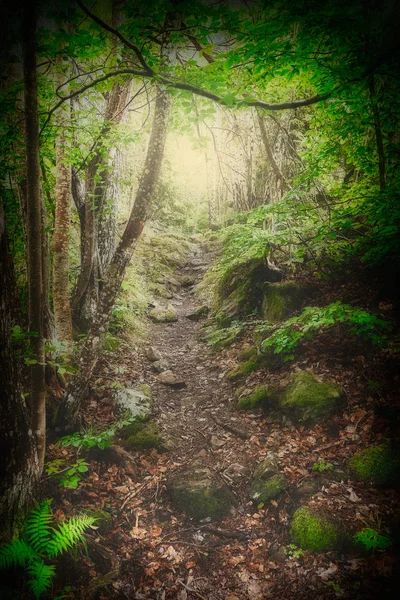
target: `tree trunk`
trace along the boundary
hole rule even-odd
[[[386,164],[382,132],[379,108],[378,103],[374,75],[371,75],[368,80],[370,97],[374,121],[374,126],[378,156],[379,177],[380,189],[383,190],[386,186]]]
[[[135,201],[126,227],[119,244],[106,271],[96,313],[87,337],[84,343],[78,360],[79,370],[72,381],[60,405],[56,420],[56,428],[64,430],[70,430],[78,427],[80,419],[80,409],[87,396],[90,378],[99,356],[108,327],[114,305],[126,270],[144,227],[160,173],[167,135],[171,104],[169,96],[160,92],[156,99],[152,129],[143,169]]]
[[[270,143],[269,143],[267,131],[265,125],[264,120],[261,114],[257,113],[258,121],[260,129],[262,141],[271,167],[275,175],[277,180],[281,186],[281,194],[283,194],[290,189],[290,188],[277,163],[274,156]]]
[[[43,251],[42,206],[40,186],[39,134],[36,70],[36,8],[33,2],[25,4],[22,25],[23,59],[25,110],[26,174],[27,180],[27,227],[28,249],[28,266],[29,328],[34,334],[31,338],[32,359],[36,362],[30,366],[30,388],[31,424],[36,443],[40,468],[42,468],[44,462],[46,425],[45,412],[45,364],[43,318]]]
[[[53,246],[53,299],[56,334],[57,339],[65,344],[67,351],[72,352],[72,316],[70,302],[69,269],[69,237],[71,214],[71,167],[66,160],[67,137],[65,133],[70,120],[70,105],[66,103],[59,109],[57,121],[59,134],[56,139],[56,189],[55,216]],[[65,83],[66,78],[62,72],[57,76],[57,82],[60,86]]]
[[[12,346],[11,335],[12,317],[15,313],[16,299],[15,280],[12,260],[7,245],[3,209],[0,201],[0,286],[2,290],[0,297],[0,450],[1,457],[0,470],[0,518],[2,525],[2,531],[0,535],[0,542],[10,539],[19,521],[19,517],[29,505],[34,486],[39,476],[39,466],[32,432],[29,421],[27,407],[22,392],[18,364]]]

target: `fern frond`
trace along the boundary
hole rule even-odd
[[[37,598],[50,587],[55,574],[55,565],[46,565],[42,559],[38,558],[30,563],[27,568],[30,578],[28,584],[34,595]]]
[[[93,517],[84,515],[77,517],[71,517],[68,522],[61,523],[57,529],[53,529],[52,538],[47,553],[49,557],[54,557],[66,551],[70,550],[80,542],[84,542],[83,532],[97,520]]]
[[[0,548],[0,570],[6,570],[16,566],[24,566],[27,560],[28,561],[34,560],[37,556],[33,549],[23,540],[18,540],[5,544]]]
[[[25,529],[25,534],[29,543],[36,552],[41,553],[48,553],[49,546],[52,537],[51,532],[50,523],[53,519],[50,508],[50,501],[45,501],[34,507],[34,509],[29,514],[27,518],[27,525]]]

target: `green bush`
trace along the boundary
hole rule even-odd
[[[356,544],[363,546],[367,550],[385,549],[389,548],[392,544],[392,539],[389,537],[381,534],[374,529],[370,528],[364,528],[356,533],[353,537]]]

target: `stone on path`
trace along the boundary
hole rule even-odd
[[[161,360],[154,361],[152,367],[157,373],[161,373],[166,371],[170,369],[170,366],[167,360],[163,359],[159,359]]]
[[[181,388],[186,387],[186,383],[180,378],[176,375],[170,370],[167,370],[158,375],[157,380],[160,383],[176,388]]]
[[[186,317],[190,320],[194,321],[198,321],[204,318],[208,315],[209,311],[209,307],[205,305],[203,305],[194,311],[186,315]]]
[[[163,323],[163,322],[167,323],[177,321],[178,317],[176,309],[170,304],[168,304],[167,307],[157,306],[149,312],[149,316],[153,321]]]
[[[145,351],[146,358],[151,362],[153,362],[161,360],[162,356],[159,350],[151,346],[149,346]]]
[[[284,476],[280,474],[277,462],[273,454],[271,452],[260,465],[258,465],[254,472],[250,490],[250,496],[255,504],[265,503],[267,501],[276,498],[284,491],[287,484]]]
[[[140,385],[133,388],[127,388],[116,392],[115,398],[116,404],[121,411],[127,411],[130,413],[130,417],[143,421],[149,419],[151,415],[153,406],[150,387],[146,385]]]
[[[212,435],[210,443],[212,449],[217,450],[223,447],[227,442],[226,440],[222,440],[216,436],[214,435]]]
[[[199,520],[209,517],[213,520],[220,520],[229,514],[234,502],[233,497],[229,489],[224,482],[215,476],[211,470],[207,468],[200,467],[192,469],[174,477],[167,482],[167,490],[171,498],[173,504],[178,510],[186,512],[189,516]]]

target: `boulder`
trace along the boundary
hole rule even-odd
[[[194,321],[198,321],[204,318],[208,315],[209,311],[209,307],[205,305],[203,305],[194,311],[186,315],[186,317],[190,320]]]
[[[273,396],[273,391],[269,386],[263,385],[258,385],[249,393],[244,392],[242,396],[237,399],[236,406],[237,410],[254,410],[254,409],[267,406]]]
[[[161,360],[162,358],[160,351],[155,348],[151,346],[149,346],[145,351],[146,358],[151,362],[155,362]]]
[[[269,454],[263,462],[256,467],[250,489],[250,496],[252,500],[256,505],[263,504],[269,500],[276,498],[283,493],[287,485],[285,477],[279,473],[279,470],[277,462],[273,454]]]
[[[352,477],[357,480],[367,482],[377,487],[398,487],[400,484],[400,453],[392,448],[388,442],[383,443],[363,450],[354,455],[348,462],[348,466],[350,470]]]
[[[150,386],[144,384],[138,385],[134,388],[128,388],[116,391],[115,400],[117,406],[121,412],[127,412],[129,417],[137,420],[144,421],[150,418],[152,411],[153,405]]]
[[[157,306],[149,312],[149,316],[153,321],[163,323],[167,323],[177,321],[178,317],[176,309],[170,304],[168,304],[167,307]]]
[[[276,395],[280,411],[287,415],[292,420],[299,423],[306,423],[317,422],[331,417],[342,403],[344,395],[343,391],[338,385],[331,383],[317,381],[309,371],[300,371],[294,375],[292,383],[277,391]]]
[[[262,292],[261,315],[263,319],[270,323],[276,323],[284,320],[294,312],[302,307],[305,299],[311,290],[295,281],[285,281],[287,282],[269,283],[264,283]]]
[[[156,423],[134,423],[134,424],[127,426],[122,433],[125,438],[122,443],[126,450],[130,451],[134,450],[161,449],[163,448],[163,440],[159,429]]]
[[[197,520],[204,519],[208,517],[214,520],[220,520],[229,514],[234,502],[233,497],[229,489],[223,481],[216,477],[210,469],[203,467],[199,467],[185,472],[176,476],[167,482],[167,490],[171,498],[173,504],[178,510],[186,512],[190,516]]]
[[[339,528],[329,517],[319,512],[314,511],[304,506],[296,511],[293,516],[291,530],[291,534],[294,542],[300,547],[305,550],[309,550],[313,552],[322,552],[335,549],[342,542],[344,537]]]
[[[167,370],[158,375],[157,380],[160,383],[176,388],[181,388],[186,387],[186,383],[180,378],[176,375],[170,370]]]
[[[161,360],[154,361],[152,365],[153,370],[158,373],[161,373],[166,371],[170,369],[170,366],[167,360],[163,359],[159,359]]]

